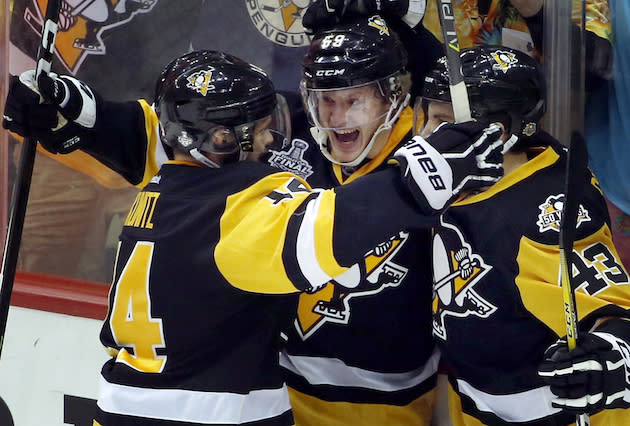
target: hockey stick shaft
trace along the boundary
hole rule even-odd
[[[567,158],[567,166],[565,176],[565,197],[560,224],[559,241],[561,281],[568,346],[570,350],[576,348],[578,331],[577,326],[577,313],[572,272],[573,263],[572,259],[574,242],[579,211],[579,203],[578,198],[583,188],[582,174],[586,165],[587,157],[582,136],[577,132],[573,132],[570,143]]]
[[[0,275],[1,280],[0,289],[0,356],[2,352],[9,309],[13,288],[20,245],[25,216],[37,144],[36,140],[28,137],[24,139],[12,196],[11,208],[9,214],[9,222]],[[48,0],[41,37],[41,43],[38,50],[36,73],[37,77],[41,72],[50,73],[54,50],[61,0]]]
[[[575,292],[575,284],[572,272],[573,262],[573,246],[580,207],[578,198],[582,192],[584,184],[584,172],[587,167],[588,156],[584,138],[579,132],[573,131],[569,147],[565,183],[565,199],[560,226],[560,274],[568,348],[572,350],[576,348],[578,337],[578,319]],[[579,414],[576,419],[576,426],[586,426],[591,423],[587,414]]]
[[[460,56],[460,50],[456,27],[456,23],[452,4],[452,0],[438,0],[438,5],[441,28],[443,37],[448,67],[449,85],[455,120],[457,123],[472,120],[468,95],[462,71]]]
[[[584,102],[585,56],[584,46],[585,16],[586,5],[584,0],[580,2],[581,10],[580,35],[577,41],[577,46],[573,46],[571,53],[574,57],[579,59],[577,66],[572,75],[572,90],[578,97],[573,100],[574,116],[573,130],[570,137],[565,178],[565,198],[560,225],[560,234],[559,238],[561,281],[568,349],[572,350],[576,348],[578,340],[578,316],[575,292],[577,287],[572,273],[573,263],[573,247],[576,236],[576,229],[579,218],[580,208],[579,198],[583,191],[585,183],[585,173],[588,168],[588,154],[583,133]],[[591,424],[588,414],[578,414],[576,418],[576,426],[587,426]]]
[[[579,203],[578,198],[583,188],[583,173],[586,167],[587,157],[585,143],[582,136],[577,132],[573,132],[570,143],[568,154],[565,178],[565,198],[560,225],[560,235],[559,240],[561,281],[568,346],[570,350],[576,348],[578,335],[574,280],[572,274],[572,267],[573,245],[575,238],[579,209]]]

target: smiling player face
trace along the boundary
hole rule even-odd
[[[329,142],[329,152],[334,159],[340,162],[350,162],[357,158],[367,146],[376,130],[384,121],[390,105],[380,93],[375,85],[366,85],[366,86],[344,89],[323,91],[317,92],[317,114],[320,126],[326,131]]]

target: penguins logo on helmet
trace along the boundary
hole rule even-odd
[[[187,87],[188,87],[205,96],[209,90],[215,90],[215,85],[209,83],[211,79],[213,70],[208,68],[208,70],[204,70],[191,74],[187,79]]]
[[[491,53],[492,57],[496,60],[497,63],[493,65],[493,69],[503,71],[505,74],[511,66],[518,63],[518,60],[513,52],[510,52],[502,50],[498,50]]]
[[[384,19],[378,15],[375,15],[368,18],[368,25],[375,28],[379,31],[381,35],[385,34],[389,36],[390,32],[388,27]]]

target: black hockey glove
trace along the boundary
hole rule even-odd
[[[405,22],[409,27],[414,28],[421,20],[424,14],[426,4],[426,0],[315,0],[307,9],[302,20],[302,24],[309,33],[315,33],[321,30],[334,26],[343,20],[357,16],[372,15],[370,14],[379,13],[386,17],[398,18]]]
[[[626,408],[630,405],[630,345],[623,340],[609,333],[595,332],[581,334],[576,348],[569,352],[566,340],[561,339],[545,351],[543,363],[539,366],[538,375],[550,386],[551,392],[559,397],[552,401],[552,405],[570,412],[578,414],[583,413],[593,414],[603,409]]]
[[[65,154],[80,148],[85,138],[96,122],[96,110],[97,98],[88,86],[73,77],[41,73],[36,85],[34,69],[22,73],[19,77],[11,76],[3,120],[3,127],[25,137],[35,137],[45,149],[53,153]]]
[[[503,164],[502,143],[499,139],[502,133],[501,127],[495,124],[489,125],[471,121],[458,124],[443,124],[430,136],[425,140],[420,136],[416,136],[395,152],[393,157],[400,167],[403,181],[424,213],[432,215],[440,213],[454,201],[462,191],[491,185],[503,177]]]
[[[360,16],[377,13],[376,0],[315,0],[306,10],[302,19],[302,24],[309,34],[316,33],[321,30],[329,28],[339,23],[344,18],[350,18],[354,16]]]

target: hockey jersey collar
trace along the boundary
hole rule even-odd
[[[547,146],[542,152],[532,159],[523,164],[502,178],[487,190],[471,196],[463,200],[455,202],[452,206],[462,206],[484,201],[509,188],[521,181],[526,179],[538,171],[550,166],[558,161],[559,155],[556,151],[553,146]]]
[[[174,165],[181,165],[199,167],[206,167],[196,162],[187,160],[168,160],[163,164]]]

